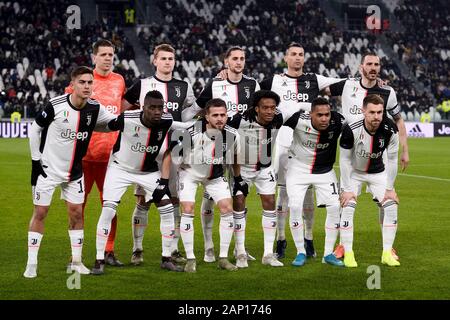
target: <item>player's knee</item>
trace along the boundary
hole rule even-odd
[[[275,210],[275,196],[273,195],[263,195],[261,196],[262,206],[264,210],[267,210],[271,211]]]
[[[396,200],[392,199],[386,199],[381,205],[384,210],[386,210],[390,208],[398,206],[398,202],[397,204]]]
[[[141,205],[142,206],[148,205],[147,204],[145,200],[145,196],[141,195],[136,195],[136,200],[137,204]]]
[[[223,214],[228,213],[233,211],[232,201],[226,200],[222,200],[217,203],[220,213]]]
[[[175,197],[171,197],[171,202],[173,206],[175,206],[179,205],[180,201],[179,203],[179,198]]]
[[[36,220],[43,221],[46,217],[48,213],[49,207],[45,206],[35,206],[33,214],[33,218]]]
[[[170,200],[172,199],[162,199],[158,204],[157,206],[158,208],[161,207],[171,204],[173,205],[172,201]]]
[[[233,197],[233,210],[238,211],[244,211],[245,209],[245,198],[243,195],[240,195]]]
[[[183,214],[193,215],[194,213],[194,203],[186,202],[180,202],[180,206],[181,204]]]

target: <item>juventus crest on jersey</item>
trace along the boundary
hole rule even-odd
[[[223,164],[233,164],[235,160],[235,156],[240,153],[239,133],[235,129],[227,125],[221,130],[211,129],[207,131],[206,124],[206,120],[203,119],[198,121],[191,127],[187,130],[188,138],[178,142],[179,151],[183,158],[181,166],[181,169],[186,170],[196,178],[205,179],[214,179],[223,176]],[[173,147],[174,153],[178,152]],[[189,142],[185,141],[189,139]]]
[[[259,85],[255,79],[244,75],[243,76],[240,82],[234,83],[227,79],[215,78],[208,82],[204,89],[201,93],[197,100],[197,104],[202,108],[205,108],[206,102],[213,98],[219,98],[225,101],[227,106],[227,115],[231,116],[237,113],[243,113],[251,106],[253,94],[256,91],[260,90]]]
[[[320,174],[328,172],[332,170],[336,157],[337,141],[342,131],[344,119],[338,112],[331,111],[331,115],[330,124],[327,129],[321,131],[317,130],[313,127],[309,113],[296,112],[291,118],[287,120],[285,124],[294,130],[293,137],[293,142],[289,151],[289,158],[294,159],[299,171],[305,173]]]
[[[369,133],[364,124],[364,119],[349,124],[344,127],[340,142],[340,146],[345,149],[353,149],[352,164],[353,168],[356,170],[369,173],[379,173],[385,171],[385,166],[383,162],[383,152],[388,148],[390,152],[397,152],[399,140],[397,127],[393,121],[385,117],[381,123],[379,128],[373,135]]]
[[[195,101],[195,97],[191,86],[185,81],[173,78],[169,81],[164,81],[159,79],[155,76],[139,80],[128,89],[124,97],[126,100],[132,104],[138,102],[141,107],[144,105],[144,98],[147,93],[154,90],[158,91],[163,95],[164,101],[164,111],[170,113],[175,121],[182,121],[182,111],[186,108],[191,106]]]
[[[39,149],[42,154],[41,160],[44,170],[54,178],[63,181],[72,181],[78,179],[82,176],[82,159],[86,153],[92,133],[95,129],[103,131],[107,131],[107,123],[116,118],[116,116],[109,112],[95,100],[88,99],[85,105],[82,109],[78,109],[71,104],[70,97],[70,93],[51,99],[47,106],[37,115],[35,120],[37,125],[44,128],[41,137],[41,143]]]
[[[114,122],[108,126],[113,130],[121,130],[114,146],[110,160],[110,165],[117,165],[127,171],[134,172],[151,172],[158,171],[158,165],[156,160],[167,133],[171,127],[173,119],[170,113],[163,114],[159,123],[148,128],[142,121],[143,112],[139,110],[126,111],[119,116]]]

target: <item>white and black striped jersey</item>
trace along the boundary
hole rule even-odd
[[[130,87],[125,94],[124,98],[131,104],[139,104],[141,108],[144,104],[145,95],[150,91],[156,90],[162,94],[164,99],[164,111],[170,113],[175,121],[184,121],[190,119],[182,119],[182,111],[187,108],[192,107],[195,103],[195,96],[191,85],[185,81],[173,78],[169,81],[163,81],[154,76],[143,79],[139,80]]]
[[[159,153],[167,133],[171,127],[173,122],[172,114],[168,113],[163,114],[159,123],[148,127],[142,122],[143,111],[137,110],[123,112],[116,120],[109,124],[109,128],[116,131],[121,130],[112,151],[110,159],[110,165],[116,165],[127,171],[138,173],[141,172],[151,172],[158,171],[158,164],[156,159]]]
[[[176,150],[172,147],[173,154],[180,154],[182,157],[181,169],[187,171],[196,178],[201,179],[215,179],[224,175],[224,165],[235,163],[235,155],[240,154],[240,138],[237,130],[227,125],[221,130],[211,129],[207,131],[206,124],[206,120],[201,119],[188,129],[182,141],[179,141],[177,145],[180,149]]]
[[[35,123],[43,128],[41,135],[39,150],[41,154],[40,158],[45,172],[50,174],[53,179],[58,179],[63,182],[71,181],[79,179],[82,175],[82,159],[85,155],[93,132],[94,130],[105,131],[109,122],[116,118],[116,115],[109,112],[95,100],[88,99],[85,106],[81,109],[74,108],[70,100],[70,94],[66,94],[52,98],[46,106],[35,118]],[[36,155],[32,155],[33,160],[37,160]]]
[[[278,130],[283,124],[283,116],[277,108],[274,118],[271,123],[263,126],[257,122],[256,116],[253,107],[242,115],[240,114],[236,114],[228,119],[227,124],[231,127],[237,129],[240,137],[240,153],[238,156],[238,162],[243,166],[254,171],[258,171],[271,165],[272,157],[272,148],[277,137]]]
[[[383,152],[387,149],[389,154],[393,153],[397,154],[399,145],[398,129],[394,122],[390,119],[384,118],[375,134],[370,134],[366,128],[364,123],[364,119],[345,125],[343,131],[340,142],[341,148],[352,150],[352,168],[355,170],[368,173],[379,173],[385,171],[385,165],[383,162]]]
[[[295,164],[299,172],[315,174],[321,174],[329,172],[333,168],[336,158],[337,141],[342,131],[344,124],[344,118],[337,112],[331,110],[331,117],[329,126],[324,130],[317,130],[313,127],[309,113],[297,112],[283,124],[293,129],[293,141],[290,147],[288,155],[289,159],[295,159]]]
[[[243,75],[242,79],[238,82],[235,83],[227,79],[215,78],[209,81],[197,99],[198,107],[205,108],[207,102],[214,98],[219,98],[225,101],[227,106],[227,115],[232,116],[237,113],[244,113],[252,104],[253,93],[261,89],[258,83],[254,78]]]
[[[331,96],[341,96],[342,106],[342,113],[349,124],[363,118],[362,110],[363,100],[368,94],[376,94],[381,96],[384,101],[384,114],[388,114],[393,118],[399,116],[401,109],[397,102],[396,94],[393,88],[389,86],[385,86],[381,87],[377,84],[371,88],[364,87],[360,78],[356,79],[349,79],[341,81],[330,86]]]
[[[261,89],[272,90],[280,96],[280,103],[278,107],[284,115],[287,112],[293,113],[291,109],[295,109],[294,113],[301,110],[306,111],[311,111],[311,104],[314,99],[318,97],[320,91],[334,83],[341,81],[342,79],[327,77],[311,73],[305,73],[298,77],[292,77],[286,74],[280,74],[264,80],[261,83]],[[289,147],[292,142],[292,131],[287,127],[282,127],[279,134],[279,138],[278,142],[285,147]]]

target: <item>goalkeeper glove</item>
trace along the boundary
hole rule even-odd
[[[239,190],[240,191],[241,191],[245,198],[248,194],[248,184],[242,179],[241,175],[234,177],[233,195],[235,196]]]
[[[47,175],[44,171],[42,166],[40,160],[32,160],[31,182],[32,187],[33,186],[36,186],[37,180],[40,174],[41,175],[45,178],[47,177]]]
[[[154,203],[158,203],[161,202],[161,201],[164,196],[164,195],[168,195],[169,199],[171,196],[168,185],[170,180],[161,178],[160,180],[159,178],[159,183],[157,187],[155,189],[152,195],[153,201]]]

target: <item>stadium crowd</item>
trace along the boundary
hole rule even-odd
[[[132,84],[135,74],[130,68],[126,68],[120,61],[126,61],[134,59],[134,50],[121,29],[117,27],[114,21],[106,17],[94,24],[84,26],[80,29],[67,29],[66,24],[68,16],[65,9],[72,4],[69,0],[57,1],[44,0],[38,2],[30,0],[22,0],[18,2],[0,3],[0,90],[2,94],[0,98],[0,114],[6,117],[15,111],[32,118],[46,105],[49,99],[64,92],[64,88],[70,81],[69,76],[71,69],[78,65],[91,65],[91,45],[99,38],[110,38],[116,47],[117,61],[115,71],[123,75],[128,86]]]

